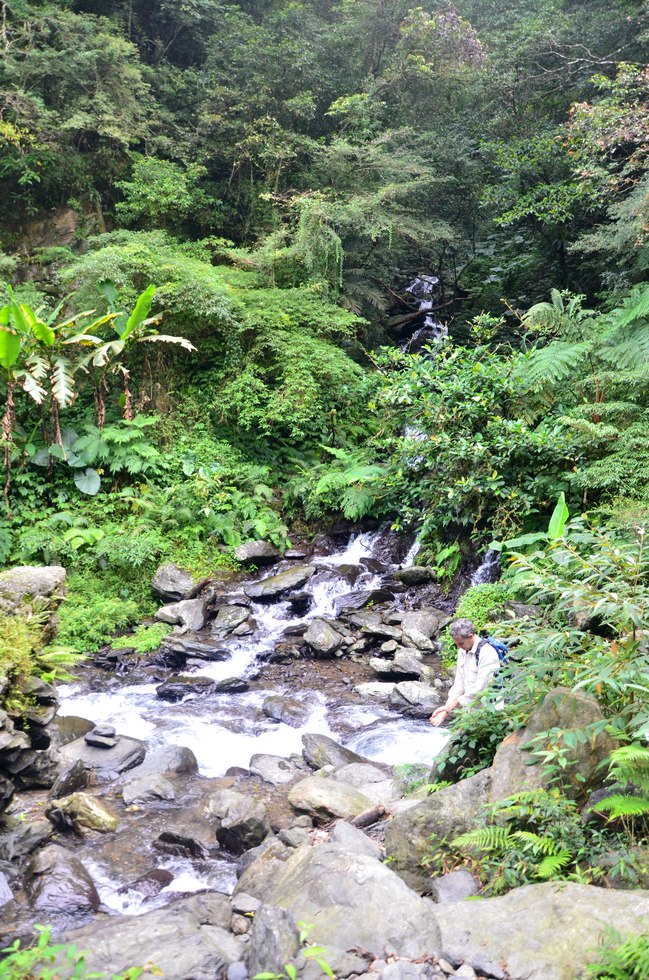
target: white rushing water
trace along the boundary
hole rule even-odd
[[[151,747],[166,744],[186,745],[195,753],[202,776],[221,776],[232,766],[248,768],[252,754],[265,753],[285,757],[302,751],[302,735],[307,732],[327,735],[339,741],[335,722],[344,722],[344,729],[352,734],[347,739],[348,746],[373,760],[387,762],[430,762],[443,746],[447,736],[424,723],[406,719],[378,703],[329,705],[326,690],[285,691],[265,690],[186,697],[182,702],[170,703],[156,698],[156,683],[134,684],[115,676],[99,691],[90,691],[81,681],[60,687],[60,715],[78,715],[97,723],[113,724],[121,735],[142,739]],[[251,604],[251,618],[258,624],[253,637],[228,638],[229,660],[202,663],[199,674],[217,681],[252,674],[260,657],[271,651],[289,625],[335,614],[337,601],[354,590],[377,588],[380,577],[362,568],[352,586],[345,574],[335,573],[343,566],[358,566],[361,559],[372,557],[384,530],[354,536],[338,553],[316,559],[317,572],[303,589],[312,596],[310,610],[298,619],[287,602]],[[304,724],[299,729],[266,717],[261,709],[265,698],[274,693],[285,693],[302,702],[307,712]],[[403,564],[411,564],[419,547],[415,541]]]

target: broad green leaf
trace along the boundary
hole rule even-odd
[[[74,380],[72,372],[72,367],[69,361],[62,357],[55,358],[52,374],[52,393],[58,404],[62,407],[69,405],[74,399]]]
[[[548,530],[548,536],[550,540],[557,540],[562,537],[569,514],[565,499],[565,494],[561,492],[549,523]]]
[[[123,330],[120,334],[121,339],[125,340],[145,321],[148,316],[152,303],[153,297],[156,291],[156,287],[151,284],[138,298],[135,306]]]
[[[0,320],[0,365],[6,369],[11,368],[16,362],[19,356],[21,348],[21,338],[14,330]]]
[[[74,474],[74,481],[78,489],[83,493],[87,495],[93,496],[97,494],[101,485],[101,480],[99,475],[95,469],[90,468],[86,468],[83,472],[79,471]]]
[[[66,457],[65,451],[63,447],[57,443],[55,443],[50,446],[48,451],[50,456],[61,461],[64,461]]]
[[[39,342],[45,346],[49,347],[53,345],[56,337],[55,332],[47,324],[35,317],[34,318],[30,325],[33,334]]]
[[[102,296],[106,299],[109,309],[113,313],[117,311],[119,299],[118,291],[115,282],[109,279],[102,280],[97,283],[97,289]]]

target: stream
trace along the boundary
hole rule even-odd
[[[292,629],[320,617],[335,619],[346,598],[360,590],[378,589],[391,571],[412,565],[418,549],[416,542],[399,565],[386,558],[386,530],[352,535],[346,545],[333,553],[310,559],[317,570],[301,591],[308,594],[308,612],[297,615],[289,601],[250,602],[252,635],[227,637],[228,660],[202,662],[197,673],[216,681],[244,677],[251,686],[245,692],[189,695],[177,703],[162,701],[155,693],[160,681],[137,671],[122,676],[91,667],[74,683],[60,686],[60,716],[77,716],[115,726],[119,734],[143,740],[149,749],[164,745],[187,746],[195,754],[201,779],[193,781],[200,787],[207,780],[218,782],[234,769],[248,769],[252,755],[265,753],[286,758],[301,753],[304,732],[326,735],[368,759],[393,765],[430,763],[447,741],[448,733],[431,727],[427,720],[406,717],[382,703],[360,697],[354,690],[355,683],[376,679],[369,667],[358,659],[299,660],[289,664],[268,662],[276,644]],[[153,897],[138,889],[136,878],[151,871],[152,861],[148,842],[171,822],[179,828],[192,819],[190,813],[200,796],[192,797],[191,790],[188,799],[135,810],[117,834],[79,844],[79,854],[95,882],[105,909],[122,914],[140,914],[166,903],[172,895],[208,888],[230,893],[236,882],[236,859],[218,853],[199,859],[157,853],[152,864],[173,874],[173,880]],[[305,722],[297,727],[268,718],[261,709],[267,697],[280,694],[300,702],[305,708]],[[277,567],[254,573],[256,580],[275,574]],[[409,601],[398,594],[396,605]],[[210,624],[200,632],[209,634]]]

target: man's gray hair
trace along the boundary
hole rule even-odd
[[[453,639],[459,637],[463,639],[467,639],[476,634],[476,629],[474,623],[470,620],[463,617],[452,622],[449,627],[449,631]]]

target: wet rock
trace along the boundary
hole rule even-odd
[[[270,834],[260,845],[245,852],[237,861],[237,874],[240,880],[239,884],[242,891],[247,891],[246,887],[240,883],[247,881],[251,882],[250,893],[256,893],[257,889],[255,883],[266,878],[266,874],[271,874],[275,865],[286,860],[293,850],[271,835]]]
[[[21,683],[21,689],[24,694],[35,699],[40,704],[57,705],[59,700],[56,688],[51,684],[36,676],[30,676]]]
[[[38,853],[31,862],[28,871],[27,888],[31,904],[34,910],[41,912],[56,913],[65,913],[87,911],[96,911],[100,903],[99,896],[90,875],[82,863],[64,848],[58,845],[49,845]]]
[[[214,634],[225,635],[242,625],[249,619],[250,611],[246,606],[228,605],[218,607],[216,616],[210,628]]]
[[[396,682],[380,682],[367,682],[356,685],[353,689],[362,697],[370,697],[382,703],[387,703],[396,686]]]
[[[239,854],[260,844],[270,832],[270,824],[266,808],[263,803],[235,791],[224,789],[211,795],[208,804],[208,813],[215,821],[217,839],[224,848],[235,854]]]
[[[191,657],[206,661],[223,661],[229,659],[231,654],[227,647],[217,640],[206,637],[205,633],[192,633],[181,636],[172,634],[166,637],[161,645],[159,654],[161,662],[177,663],[180,657],[181,661]]]
[[[210,856],[210,849],[201,841],[194,837],[173,831],[163,831],[152,845],[158,851],[177,856],[204,860]]]
[[[248,895],[244,892],[241,892],[232,897],[232,911],[237,914],[246,915],[255,914],[261,908],[262,903],[258,898]]]
[[[262,707],[263,712],[266,716],[295,728],[303,727],[309,716],[309,710],[305,705],[294,699],[280,695],[271,695],[264,700]]]
[[[270,565],[276,563],[281,557],[279,550],[269,542],[262,540],[256,540],[247,542],[235,548],[234,553],[236,559],[243,564],[251,564],[258,567]]]
[[[229,932],[231,916],[230,903],[226,896],[213,892],[205,892],[175,901],[167,907],[139,916],[110,916],[68,933],[64,937],[64,943],[74,942],[78,948],[86,950],[85,965],[88,971],[112,976],[126,971],[135,964],[155,963],[162,974],[170,980],[184,978],[211,978],[221,976],[230,964],[241,961],[244,947],[240,939]]]
[[[436,792],[407,810],[394,816],[386,825],[385,844],[386,852],[391,858],[391,868],[404,879],[407,884],[419,891],[430,890],[430,879],[421,864],[423,858],[430,853],[436,841],[444,837],[450,839],[475,827],[482,809],[487,799],[491,782],[491,770],[483,770],[475,775]]]
[[[60,770],[62,761],[58,748],[52,747],[44,750],[34,750],[21,752],[17,754],[15,759],[11,761],[5,759],[3,766],[10,773],[15,775],[15,783],[20,789],[43,788],[48,788],[52,786],[56,779]]]
[[[281,974],[285,964],[294,961],[300,948],[299,932],[293,916],[283,908],[265,905],[255,915],[251,933],[250,947],[246,959],[249,974],[253,976],[262,971]]]
[[[151,584],[151,588],[155,596],[164,602],[175,602],[186,599],[194,589],[197,583],[189,572],[171,563],[167,563],[156,570]]]
[[[271,601],[278,598],[288,592],[302,587],[312,576],[315,572],[315,567],[310,565],[298,565],[262,580],[245,586],[244,591],[249,597],[261,601]]]
[[[388,640],[381,644],[380,649],[382,655],[386,656],[393,655],[396,651],[400,649],[399,643],[393,639],[392,640]]]
[[[346,620],[352,626],[358,628],[365,626],[378,626],[382,624],[383,620],[381,615],[377,610],[362,610],[350,613],[341,613],[341,618]]]
[[[179,675],[168,680],[156,688],[156,694],[159,699],[172,702],[182,701],[186,697],[191,695],[195,696],[204,695],[212,691],[215,683],[212,678],[193,675]]]
[[[335,817],[352,818],[372,807],[373,801],[348,783],[340,782],[334,778],[318,774],[303,779],[290,789],[287,798],[291,806],[299,812],[305,812],[323,823]]]
[[[31,820],[19,820],[15,817],[5,816],[0,825],[0,860],[9,861],[14,861],[22,859],[44,844],[54,833],[54,828],[47,819],[39,818]]]
[[[191,749],[185,746],[169,744],[157,747],[149,751],[146,756],[133,775],[148,773],[157,773],[165,775],[176,774],[195,774],[198,770],[198,764],[195,755]]]
[[[128,894],[132,892],[136,893],[144,899],[152,898],[158,894],[174,880],[174,876],[172,872],[161,868],[157,868],[141,876],[133,882],[121,887],[118,894]]]
[[[250,771],[265,781],[274,785],[284,784],[293,781],[302,771],[290,760],[282,757],[265,754],[256,754],[251,757],[249,767]]]
[[[393,572],[392,577],[398,581],[409,587],[427,583],[435,578],[434,572],[429,568],[425,566],[410,566]]]
[[[466,868],[459,868],[434,880],[431,889],[431,897],[437,904],[447,904],[467,899],[477,894],[479,890],[480,884]]]
[[[0,872],[0,907],[4,906],[13,899],[13,892],[4,873]]]
[[[171,625],[179,625],[189,630],[196,631],[202,629],[205,624],[207,615],[207,605],[205,599],[195,598],[196,599],[183,600],[160,607],[154,615],[155,619]]]
[[[380,846],[363,832],[346,821],[338,819],[330,831],[330,840],[341,848],[356,854],[362,854],[380,861],[382,856]]]
[[[347,783],[355,788],[371,800],[373,804],[381,804],[386,805],[401,798],[405,790],[404,784],[389,771],[371,764],[363,763],[351,763],[335,769],[333,774],[336,780]]]
[[[93,723],[86,718],[79,718],[78,715],[56,715],[56,721],[50,727],[54,734],[54,738],[58,746],[67,745],[68,742],[74,742],[76,738],[81,738],[95,727]]]
[[[146,751],[142,742],[132,738],[121,736],[117,745],[113,748],[108,749],[87,745],[82,737],[63,746],[61,750],[64,759],[73,762],[80,759],[91,773],[93,781],[104,782],[116,778],[119,774],[140,764],[144,759]]]
[[[216,682],[215,687],[215,691],[218,693],[238,693],[247,691],[250,687],[249,683],[245,678],[231,677]]]
[[[63,796],[67,796],[81,789],[85,789],[88,784],[88,772],[81,759],[77,759],[73,762],[67,762],[59,773],[48,795],[52,800],[59,799]]]
[[[414,708],[420,708],[423,716],[430,713],[440,704],[442,699],[439,690],[421,681],[404,681],[396,684],[388,699],[388,704],[400,711],[408,711]]]
[[[279,831],[279,837],[280,841],[290,847],[295,848],[308,842],[310,838],[309,832],[303,828],[286,828]]]
[[[343,638],[337,630],[330,624],[324,620],[320,619],[314,619],[310,624],[304,636],[304,640],[312,650],[323,656],[328,656],[333,654],[342,646]]]
[[[302,736],[303,754],[305,760],[313,769],[319,769],[327,765],[339,766],[355,762],[367,763],[369,761],[356,753],[343,747],[327,736],[311,733],[307,733]]]
[[[310,609],[313,603],[313,597],[311,593],[305,592],[301,592],[290,595],[286,600],[289,604],[293,613],[298,615],[302,615]]]
[[[404,612],[402,620],[402,627],[404,631],[409,632],[414,629],[430,638],[437,634],[450,622],[451,618],[448,614],[441,610],[431,607],[424,607],[415,611],[408,611]]]
[[[122,799],[127,806],[136,803],[145,803],[160,800],[169,802],[176,799],[176,791],[171,782],[164,776],[159,773],[146,773],[141,776],[130,779],[122,785]]]
[[[30,705],[25,708],[23,712],[23,716],[30,726],[46,726],[54,719],[57,709],[57,705]],[[33,745],[34,743],[34,731],[30,732]]]
[[[83,736],[84,740],[88,745],[97,746],[101,748],[112,748],[117,745],[119,738],[116,733],[116,729],[111,725],[96,725],[92,730]]]
[[[586,729],[591,725],[603,725],[604,717],[596,698],[579,691],[573,691],[567,688],[558,688],[548,693],[533,713],[525,729],[507,736],[497,750],[493,765],[493,777],[489,801],[504,799],[526,788],[531,789],[548,786],[550,778],[541,763],[529,765],[533,758],[523,748],[539,733],[554,728],[561,729],[564,733]],[[570,763],[563,772],[562,789],[574,798],[581,798],[602,781],[601,765],[618,743],[602,730],[594,737],[586,739],[585,744],[575,738],[575,746],[569,752]]]
[[[62,830],[72,829],[79,833],[85,829],[105,833],[114,832],[117,828],[117,819],[101,802],[94,797],[84,792],[77,792],[59,799],[52,800],[46,805],[45,814],[57,829]]]
[[[402,629],[396,626],[390,626],[381,622],[377,624],[367,624],[361,627],[361,633],[365,635],[376,637],[383,639],[392,639],[399,643],[402,641]]]
[[[388,944],[398,956],[419,957],[440,949],[440,935],[435,919],[435,905],[412,892],[386,865],[364,854],[354,854],[336,844],[322,844],[316,848],[306,845],[292,851],[286,861],[268,862],[264,872],[251,866],[236,888],[262,898],[265,903],[285,908],[293,915],[315,925],[308,940],[342,950],[359,947],[381,956]]]
[[[433,642],[424,634],[413,627],[403,629],[403,643],[414,647],[418,650],[424,652],[432,652],[435,648]]]
[[[335,604],[338,613],[344,612],[347,613],[351,610],[361,610],[370,604],[375,606],[393,602],[395,598],[394,592],[384,588],[379,589],[363,590],[354,591],[341,597]]]
[[[445,956],[468,962],[485,975],[503,976],[488,969],[491,964],[499,964],[507,977],[524,977],[528,980],[570,980],[583,969],[584,964],[598,959],[602,942],[612,922],[621,932],[646,934],[646,924],[649,913],[649,891],[626,892],[563,881],[529,885],[514,889],[502,897],[436,906],[435,914],[440,925]]]
[[[379,676],[419,679],[424,671],[422,663],[414,653],[409,653],[403,648],[399,648],[393,660],[387,660],[380,658],[370,658],[369,665]]]

